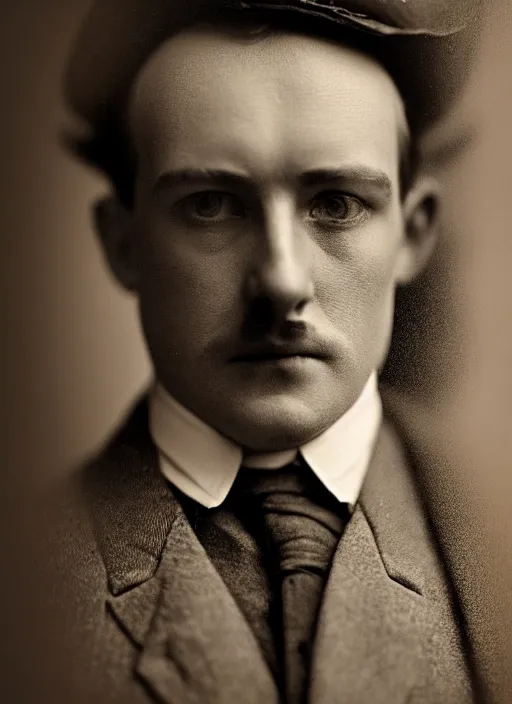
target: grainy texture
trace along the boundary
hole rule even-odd
[[[77,666],[77,681],[107,701],[144,701],[142,685],[147,689],[147,701],[181,702],[277,702],[277,689],[251,629],[199,541],[170,489],[165,489],[147,433],[142,404],[106,453],[84,471],[96,538],[91,542],[90,526],[74,518],[64,531],[74,569],[73,604],[69,635],[88,663],[89,676]],[[464,704],[472,700],[471,678],[462,646],[464,624],[458,621],[458,608],[433,535],[416,491],[413,476],[394,430],[387,422],[382,429],[360,502],[338,546],[323,602],[313,658],[311,699],[312,703],[347,702],[365,703],[398,701]],[[140,509],[134,512],[132,493],[140,469],[147,479],[136,487]],[[151,506],[149,522],[142,518]],[[159,530],[166,523],[168,536]],[[131,531],[118,530],[128,524]]]

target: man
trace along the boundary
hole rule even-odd
[[[478,683],[454,575],[449,573],[397,430],[383,411],[376,378],[389,348],[396,288],[413,280],[423,269],[436,242],[437,185],[423,175],[417,156],[418,137],[444,110],[459,88],[467,45],[460,39],[470,3],[342,1],[324,6],[315,2],[174,3],[97,3],[83,31],[68,73],[68,101],[92,129],[74,148],[110,177],[114,191],[96,207],[96,225],[111,269],[119,283],[136,294],[156,382],[107,449],[79,474],[79,491],[86,499],[82,514],[72,509],[68,528],[78,609],[74,624],[86,656],[80,665],[87,691],[104,702],[466,702],[478,695]],[[452,71],[434,71],[448,58]]]

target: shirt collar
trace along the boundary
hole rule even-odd
[[[219,506],[227,496],[242,464],[254,467],[274,468],[283,466],[294,459],[298,450],[313,471],[331,493],[340,501],[353,506],[357,501],[367,470],[382,417],[382,408],[377,386],[377,374],[373,372],[359,397],[347,412],[319,436],[296,450],[243,457],[242,448],[213,429],[179,403],[157,382],[149,395],[149,425],[152,438],[159,451],[160,468],[166,478],[189,497],[208,508]]]

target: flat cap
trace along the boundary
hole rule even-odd
[[[330,38],[343,42],[350,35],[351,41],[374,49],[391,74],[403,96],[411,124],[418,129],[428,126],[442,115],[462,89],[475,48],[481,4],[479,0],[96,0],[80,30],[69,61],[65,78],[65,99],[72,110],[92,131],[106,123],[123,102],[138,71],[149,56],[165,39],[194,23],[215,18],[256,17],[276,18],[280,25],[303,26],[307,32],[308,27],[322,25]]]

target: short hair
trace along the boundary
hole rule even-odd
[[[134,205],[137,166],[137,159],[128,128],[128,123],[126,115],[128,96],[125,103],[118,106],[117,110],[102,122],[94,125],[92,133],[84,137],[69,133],[64,134],[63,140],[66,147],[73,155],[86,164],[104,174],[110,182],[119,201],[130,210]],[[356,36],[350,31],[343,32],[338,26],[335,30],[323,20],[309,18],[305,24],[302,15],[294,18],[259,13],[256,17],[216,15],[211,24],[230,36],[245,41],[257,41],[281,31],[291,32],[328,39],[370,55],[386,68],[385,56],[379,49],[379,45],[360,31]],[[406,117],[404,126],[400,127],[399,140],[399,175],[400,193],[402,198],[406,195],[415,180],[420,160],[417,135],[411,130]]]

